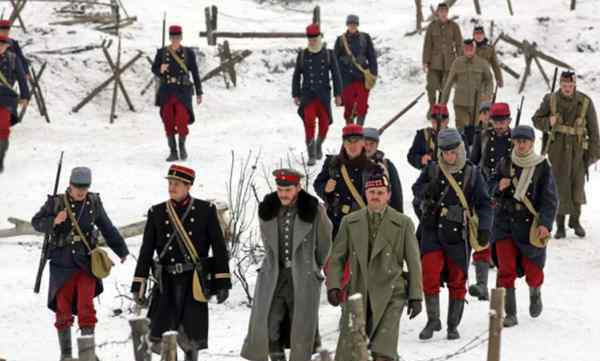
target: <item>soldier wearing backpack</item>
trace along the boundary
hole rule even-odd
[[[11,45],[11,40],[5,35],[0,34],[0,174],[4,169],[4,158],[9,146],[9,142],[10,128],[20,121],[17,110],[17,105],[25,106],[30,98],[30,94],[25,73],[23,64],[16,54],[8,50]],[[16,81],[19,83],[19,93],[16,92],[13,87]]]
[[[322,159],[323,154],[322,149],[329,127],[333,120],[331,109],[331,82],[333,86],[336,106],[341,106],[341,79],[337,61],[332,51],[326,48],[322,41],[322,35],[318,24],[311,24],[306,29],[306,35],[308,39],[308,44],[307,48],[299,52],[296,62],[292,83],[292,94],[295,104],[299,107],[298,112],[304,123],[305,135],[308,157],[308,166],[315,165],[317,159]],[[317,117],[319,121],[319,133],[315,142],[316,122]]]
[[[423,280],[428,320],[426,326],[419,335],[419,339],[430,339],[435,331],[441,330],[439,296],[441,281],[445,282],[449,289],[449,302],[447,324],[447,339],[452,340],[460,338],[457,328],[462,318],[465,299],[469,261],[472,248],[478,251],[487,246],[491,228],[492,214],[491,202],[487,190],[487,186],[479,168],[468,161],[464,143],[460,134],[456,129],[442,129],[438,137],[438,162],[431,162],[423,171],[413,187],[414,196],[421,200],[422,217],[421,222],[422,233],[420,244],[421,248]]]

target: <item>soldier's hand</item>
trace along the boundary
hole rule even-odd
[[[503,80],[497,80],[497,83],[496,81],[498,88],[503,88]]]
[[[341,105],[342,107],[342,100],[341,96],[336,96],[335,98],[335,102],[336,106],[340,107]]]
[[[510,184],[511,180],[508,178],[502,178],[499,183],[499,190],[502,191],[503,191],[510,186]]]
[[[161,74],[165,73],[168,70],[169,64],[161,64],[160,71]]]
[[[426,154],[421,157],[421,163],[422,165],[426,165],[432,160],[432,156],[430,154]]]
[[[423,64],[423,70],[426,74],[427,73],[429,69],[429,65],[427,64]]]
[[[554,116],[555,115],[549,117],[550,126],[552,127],[556,124],[558,119],[556,118],[558,117]]]
[[[341,290],[337,288],[332,289],[328,290],[327,295],[328,301],[332,306],[336,307],[340,305],[341,301]]]
[[[422,312],[422,301],[420,300],[409,300],[408,305],[407,312],[409,316],[409,319],[413,319]]]
[[[19,100],[19,104],[21,107],[25,107],[28,103],[29,101],[26,99],[21,99]]]
[[[54,225],[58,225],[63,223],[66,219],[67,218],[67,214],[65,210],[64,210],[60,212],[59,212],[55,218],[54,221]]]
[[[295,105],[298,106],[300,105],[300,98],[298,97],[294,97],[293,100]]]
[[[334,191],[336,187],[337,183],[336,180],[332,179],[329,179],[326,184],[325,189],[325,193],[330,193]]]
[[[537,230],[539,240],[540,239],[545,239],[549,237],[550,235],[550,231],[545,226],[541,225],[542,226],[539,226]]]
[[[127,256],[124,256],[120,258],[120,260],[121,264],[125,263],[127,259]]]
[[[227,300],[229,296],[229,291],[226,289],[219,289],[217,295],[217,300],[218,304],[221,304]]]
[[[196,98],[197,102],[197,105],[201,105],[203,100],[202,97],[202,95],[198,95]]]

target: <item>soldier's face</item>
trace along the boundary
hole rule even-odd
[[[533,141],[525,139],[517,139],[513,141],[516,150],[519,155],[527,155],[533,147]]]
[[[508,128],[510,121],[509,119],[503,119],[505,120],[494,121],[493,124],[495,131],[501,133],[505,132]]]
[[[575,91],[575,89],[576,83],[572,81],[566,80],[561,80],[560,83],[560,88],[562,93],[567,96],[572,96]]]
[[[368,208],[372,211],[378,212],[383,210],[389,202],[391,194],[387,187],[378,187],[376,188],[369,188],[366,193],[368,205]]]
[[[446,22],[448,21],[449,9],[448,9],[444,7],[437,10],[438,17],[442,22]]]
[[[288,187],[281,186],[277,186],[277,195],[283,206],[288,206],[292,204],[296,201],[298,194],[301,189],[300,185],[296,185],[294,186],[286,186]]]
[[[192,186],[179,180],[169,179],[168,189],[170,198],[178,202],[184,200],[188,194]]]
[[[69,194],[73,200],[78,201],[82,201],[86,199],[89,189],[89,187],[77,187],[73,185],[70,185],[69,190]]]
[[[311,37],[309,38],[308,39],[308,45],[312,47],[316,46],[318,43],[318,39],[320,38],[316,37]]]
[[[479,43],[483,41],[485,38],[485,34],[481,32],[474,32],[473,36],[475,41]]]
[[[169,37],[171,42],[174,44],[180,44],[182,40],[182,36],[180,35],[172,35]]]
[[[464,55],[468,58],[472,58],[475,54],[475,47],[471,45],[465,45],[464,48]]]
[[[368,157],[373,157],[377,151],[378,149],[378,142],[373,140],[365,140],[365,149]]]
[[[357,158],[362,152],[365,146],[365,143],[363,139],[348,139],[350,140],[345,140],[343,144],[345,150],[349,158],[352,159]]]
[[[358,24],[357,24],[349,23],[351,24],[347,24],[347,30],[351,33],[356,33],[358,30]]]
[[[0,35],[2,35],[9,36],[10,30],[8,29],[1,29],[0,31]]]
[[[456,163],[458,155],[458,149],[454,149],[450,150],[443,150],[442,152],[442,156],[445,162],[450,165],[454,165]]]

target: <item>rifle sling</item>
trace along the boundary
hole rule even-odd
[[[361,209],[366,207],[366,205],[362,197],[352,182],[348,173],[346,166],[343,163],[341,166],[341,173],[343,180],[355,201]]]

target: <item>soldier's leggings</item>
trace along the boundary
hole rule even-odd
[[[424,253],[422,259],[422,269],[424,294],[428,296],[433,296],[439,294],[442,277],[445,265],[448,271],[447,282],[449,293],[451,299],[464,300],[467,291],[466,286],[467,278],[462,268],[453,261],[441,250]]]
[[[442,92],[448,73],[442,70],[429,69],[427,73],[427,83],[426,88],[430,107],[434,104],[438,103],[437,95],[438,96],[437,92]]]
[[[320,139],[325,139],[329,128],[329,116],[328,111],[319,98],[315,98],[304,107],[304,124],[306,141],[309,142],[315,139],[316,125],[316,121],[318,117],[319,133],[318,135]]]
[[[9,138],[10,133],[11,121],[10,123],[11,118],[11,114],[10,112],[7,108],[3,107],[0,106],[0,140],[5,140]]]
[[[344,107],[344,117],[347,123],[351,121],[353,115],[359,117],[365,117],[368,110],[368,104],[369,90],[366,89],[363,80],[358,80],[344,87],[341,95]]]
[[[55,327],[59,330],[63,330],[71,326],[74,320],[72,312],[74,302],[76,301],[76,306],[78,317],[79,328],[90,328],[94,327],[97,321],[93,300],[95,293],[97,280],[92,276],[82,271],[78,271],[72,275],[70,279],[58,290],[56,297],[56,318]]]
[[[166,103],[162,105],[160,112],[164,125],[165,132],[167,136],[171,136],[177,134],[181,136],[187,136],[189,132],[188,126],[190,117],[187,107],[175,96],[171,96]]]
[[[539,266],[520,252],[514,241],[510,238],[505,240],[500,240],[495,243],[498,262],[498,270],[497,287],[514,288],[517,275],[517,260],[520,254],[521,258],[521,266],[525,274],[526,281],[529,286],[536,289],[542,285],[544,278],[544,272]]]
[[[471,122],[473,116],[472,111],[473,111],[472,107],[467,107],[455,105],[454,107],[455,115],[455,126],[457,129],[461,129],[461,130],[465,128],[465,126]]]

